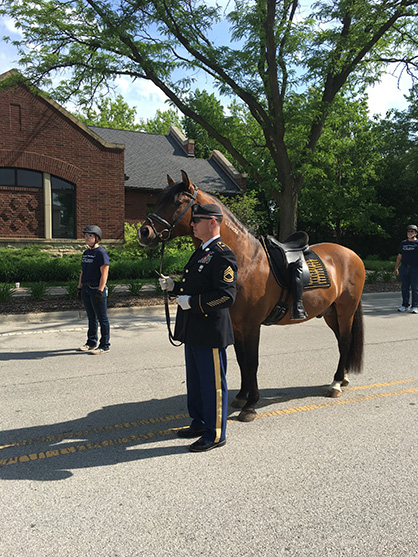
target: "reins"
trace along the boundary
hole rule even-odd
[[[187,212],[191,206],[195,204],[198,190],[198,186],[194,186],[194,190],[193,195],[186,191],[181,193],[190,197],[190,201],[173,223],[171,224],[167,221],[155,213],[149,214],[147,218],[154,233],[158,237],[161,242],[161,249],[159,274],[162,276],[164,251],[166,242],[171,239],[174,228],[181,219]],[[182,345],[182,342],[176,343],[171,330],[171,324],[168,300],[168,294],[167,290],[164,290],[164,300],[165,312],[169,341],[173,346],[178,347]],[[162,230],[163,231],[157,232],[153,220],[167,227]]]
[[[167,290],[164,290],[164,304],[165,310],[166,324],[168,332],[168,337],[170,342],[173,346],[178,347],[182,345],[182,342],[176,343],[173,336],[171,329],[171,324],[168,299],[168,294]],[[159,274],[162,275],[163,263],[164,251],[166,240],[162,240],[161,246],[160,265],[160,269]]]

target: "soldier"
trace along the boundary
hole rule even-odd
[[[227,415],[227,394],[226,372],[227,366],[226,347],[234,342],[233,330],[229,309],[235,301],[236,287],[237,262],[234,253],[220,239],[220,226],[223,216],[221,208],[215,204],[194,204],[192,211],[192,219],[191,224],[194,236],[202,241],[201,245],[193,254],[184,269],[181,280],[175,282],[169,277],[162,276],[159,280],[161,288],[176,296],[175,300],[178,305],[174,335],[175,339],[185,343],[185,353],[188,409],[192,422],[189,427],[178,431],[178,436],[182,438],[201,437],[188,448],[193,452],[201,452],[225,445],[225,439]]]

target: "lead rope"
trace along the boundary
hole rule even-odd
[[[178,347],[182,345],[182,342],[176,343],[176,342],[171,331],[171,324],[169,308],[168,297],[168,291],[164,289],[164,302],[165,310],[166,322],[168,333],[168,337],[170,342],[173,346]],[[165,245],[165,241],[163,240],[161,244],[160,268],[159,272],[162,276],[164,251]]]

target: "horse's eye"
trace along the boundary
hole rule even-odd
[[[178,207],[182,205],[182,200],[178,198],[175,201],[175,206]]]

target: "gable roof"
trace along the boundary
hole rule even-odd
[[[153,191],[159,191],[167,187],[167,173],[176,181],[181,180],[181,170],[185,171],[192,182],[204,191],[227,195],[242,193],[242,189],[237,183],[222,167],[213,156],[210,160],[200,159],[188,155],[172,134],[164,135],[159,135],[133,131],[102,128],[91,125],[90,129],[106,141],[125,145],[125,173],[129,179],[125,182],[125,188]]]

